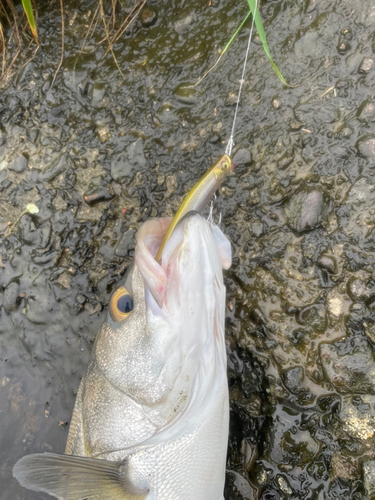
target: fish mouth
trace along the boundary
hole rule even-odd
[[[220,230],[210,221],[205,220],[198,212],[189,212],[179,222],[168,241],[163,251],[160,264],[155,259],[158,249],[164,236],[173,218],[161,218],[148,221],[139,230],[136,237],[137,243],[135,255],[135,261],[144,280],[147,288],[159,309],[167,309],[171,315],[176,313],[184,299],[184,294],[190,290],[207,289],[207,281],[215,275],[222,273],[222,268],[229,268],[231,263],[231,250],[229,241]],[[151,300],[148,300],[149,305],[155,308]]]

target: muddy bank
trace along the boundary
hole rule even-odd
[[[219,192],[215,210],[222,213],[224,227],[233,244],[233,267],[226,273],[228,358],[231,401],[231,425],[226,500],[257,499],[367,499],[374,496],[375,346],[374,226],[375,222],[375,156],[374,51],[375,9],[369,0],[357,3],[309,1],[300,3],[273,1],[260,6],[270,48],[287,80],[295,83],[313,75],[306,83],[294,89],[284,89],[267,62],[258,38],[254,40],[242,98],[236,136],[236,172]],[[75,396],[96,334],[102,322],[110,293],[133,259],[135,230],[148,218],[173,214],[187,191],[208,166],[223,153],[230,130],[249,27],[243,31],[220,66],[194,91],[185,92],[181,87],[196,80],[211,65],[246,14],[246,2],[148,2],[149,17],[138,19],[115,46],[116,58],[126,77],[124,82],[110,55],[101,60],[106,47],[100,44],[100,32],[87,41],[87,51],[77,58],[77,52],[96,4],[88,1],[66,8],[65,59],[52,91],[50,87],[60,54],[61,22],[57,5],[40,9],[41,51],[3,90],[0,100],[0,410],[1,500],[48,498],[22,489],[11,477],[12,466],[23,454],[41,451],[63,452]],[[40,212],[23,216],[8,238],[5,233],[29,203],[36,204]],[[126,1],[117,14],[125,16]]]

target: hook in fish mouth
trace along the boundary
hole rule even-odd
[[[210,205],[210,209],[209,214],[206,220],[209,223],[213,226],[215,227],[219,227],[221,225],[222,219],[222,214],[220,211],[219,215],[219,219],[218,223],[216,223],[214,222],[213,211],[214,202],[216,198],[216,195],[214,195],[214,200],[211,201]]]

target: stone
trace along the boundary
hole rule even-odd
[[[360,338],[347,339],[340,343],[332,344],[325,343],[319,345],[320,356],[323,368],[329,380],[341,394],[375,394],[375,363],[372,349],[365,338],[359,337]]]
[[[126,151],[120,154],[112,161],[111,168],[111,174],[112,178],[116,181],[125,177],[131,176],[133,172],[142,170],[146,165],[146,159],[144,155],[144,148],[142,139],[138,138],[135,142],[130,144]]]
[[[3,303],[3,307],[6,313],[9,314],[17,309],[19,304],[19,286],[16,282],[12,282],[10,283],[9,283],[4,292]]]
[[[149,27],[155,24],[157,20],[157,13],[152,9],[148,7],[146,7],[141,11],[140,18],[141,22],[144,27]]]
[[[343,424],[344,431],[356,439],[366,441],[374,437],[375,431],[375,396],[363,395],[365,396],[351,396],[343,398],[342,403],[342,408],[339,414],[339,417]]]
[[[330,274],[336,274],[338,271],[337,263],[333,256],[324,254],[322,254],[317,260],[317,264],[320,268],[325,270]]]
[[[358,69],[358,72],[363,74],[367,74],[370,71],[374,65],[374,59],[366,57],[365,57],[362,61]]]
[[[186,104],[191,105],[196,103],[197,101],[197,91],[193,86],[184,84],[180,84],[182,85],[177,86],[175,90],[174,91],[174,95],[177,100],[183,104]]]
[[[367,283],[363,280],[356,276],[351,276],[348,281],[347,286],[347,290],[348,294],[352,300],[361,302],[369,300],[375,292],[375,286],[371,286],[371,282]]]
[[[357,141],[356,145],[359,155],[365,158],[374,158],[375,156],[375,136],[371,135],[367,135],[362,137]]]
[[[21,155],[18,157],[9,164],[8,169],[13,171],[17,173],[21,173],[22,172],[27,168],[28,162],[27,158],[25,156]]]
[[[335,480],[337,478],[351,480],[355,480],[358,476],[358,464],[356,459],[349,456],[345,456],[338,452],[339,453],[334,453],[331,459],[331,468],[330,475],[332,480]]]
[[[291,368],[283,373],[283,380],[286,387],[292,394],[297,394],[304,390],[303,384],[304,376],[304,370],[302,366],[299,366]]]
[[[308,186],[303,186],[292,195],[289,201],[284,207],[284,211],[287,221],[288,226],[294,231],[299,234],[310,231],[320,226],[325,218],[331,210],[331,200],[329,196],[316,187]]]
[[[307,325],[311,327],[314,331],[319,332],[324,332],[327,327],[326,307],[322,304],[314,304],[309,306],[302,308],[298,316],[298,322],[302,325]]]
[[[241,166],[250,166],[252,163],[252,158],[251,154],[249,150],[242,148],[244,149],[239,149],[235,154],[232,161],[234,165]]]
[[[277,166],[280,170],[284,170],[294,161],[294,157],[293,154],[287,151],[277,160]]]
[[[258,188],[257,187],[250,191],[249,199],[248,197],[247,203],[250,205],[255,205],[259,203],[261,199],[260,196]]]
[[[66,170],[67,170],[69,165],[67,160],[67,156],[65,153],[63,156],[58,158],[47,167],[44,171],[39,173],[39,180],[43,182],[44,181],[50,182],[60,174]]]
[[[116,248],[115,253],[116,256],[121,257],[125,257],[127,256],[130,249],[134,249],[135,245],[135,235],[136,231],[134,229],[130,229],[125,233],[124,233]]]
[[[375,461],[368,461],[363,464],[363,474],[364,484],[366,492],[367,495],[372,498],[375,496]]]
[[[371,101],[365,101],[359,108],[357,113],[357,117],[364,120],[368,122],[372,122],[375,121],[375,102]]]
[[[196,19],[195,13],[193,12],[186,15],[184,15],[174,22],[174,28],[177,33],[182,34],[188,32],[193,26]]]

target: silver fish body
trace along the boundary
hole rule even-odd
[[[70,500],[128,499],[167,500],[223,500],[229,413],[224,330],[225,296],[222,268],[230,265],[230,245],[220,230],[194,212],[184,218],[175,229],[164,250],[161,265],[153,259],[170,220],[162,219],[146,222],[138,232],[135,262],[121,285],[131,295],[133,308],[123,321],[115,321],[109,315],[97,337],[87,371],[80,384],[70,428],[65,455],[40,454],[23,457],[15,466],[14,474],[23,486]]]

